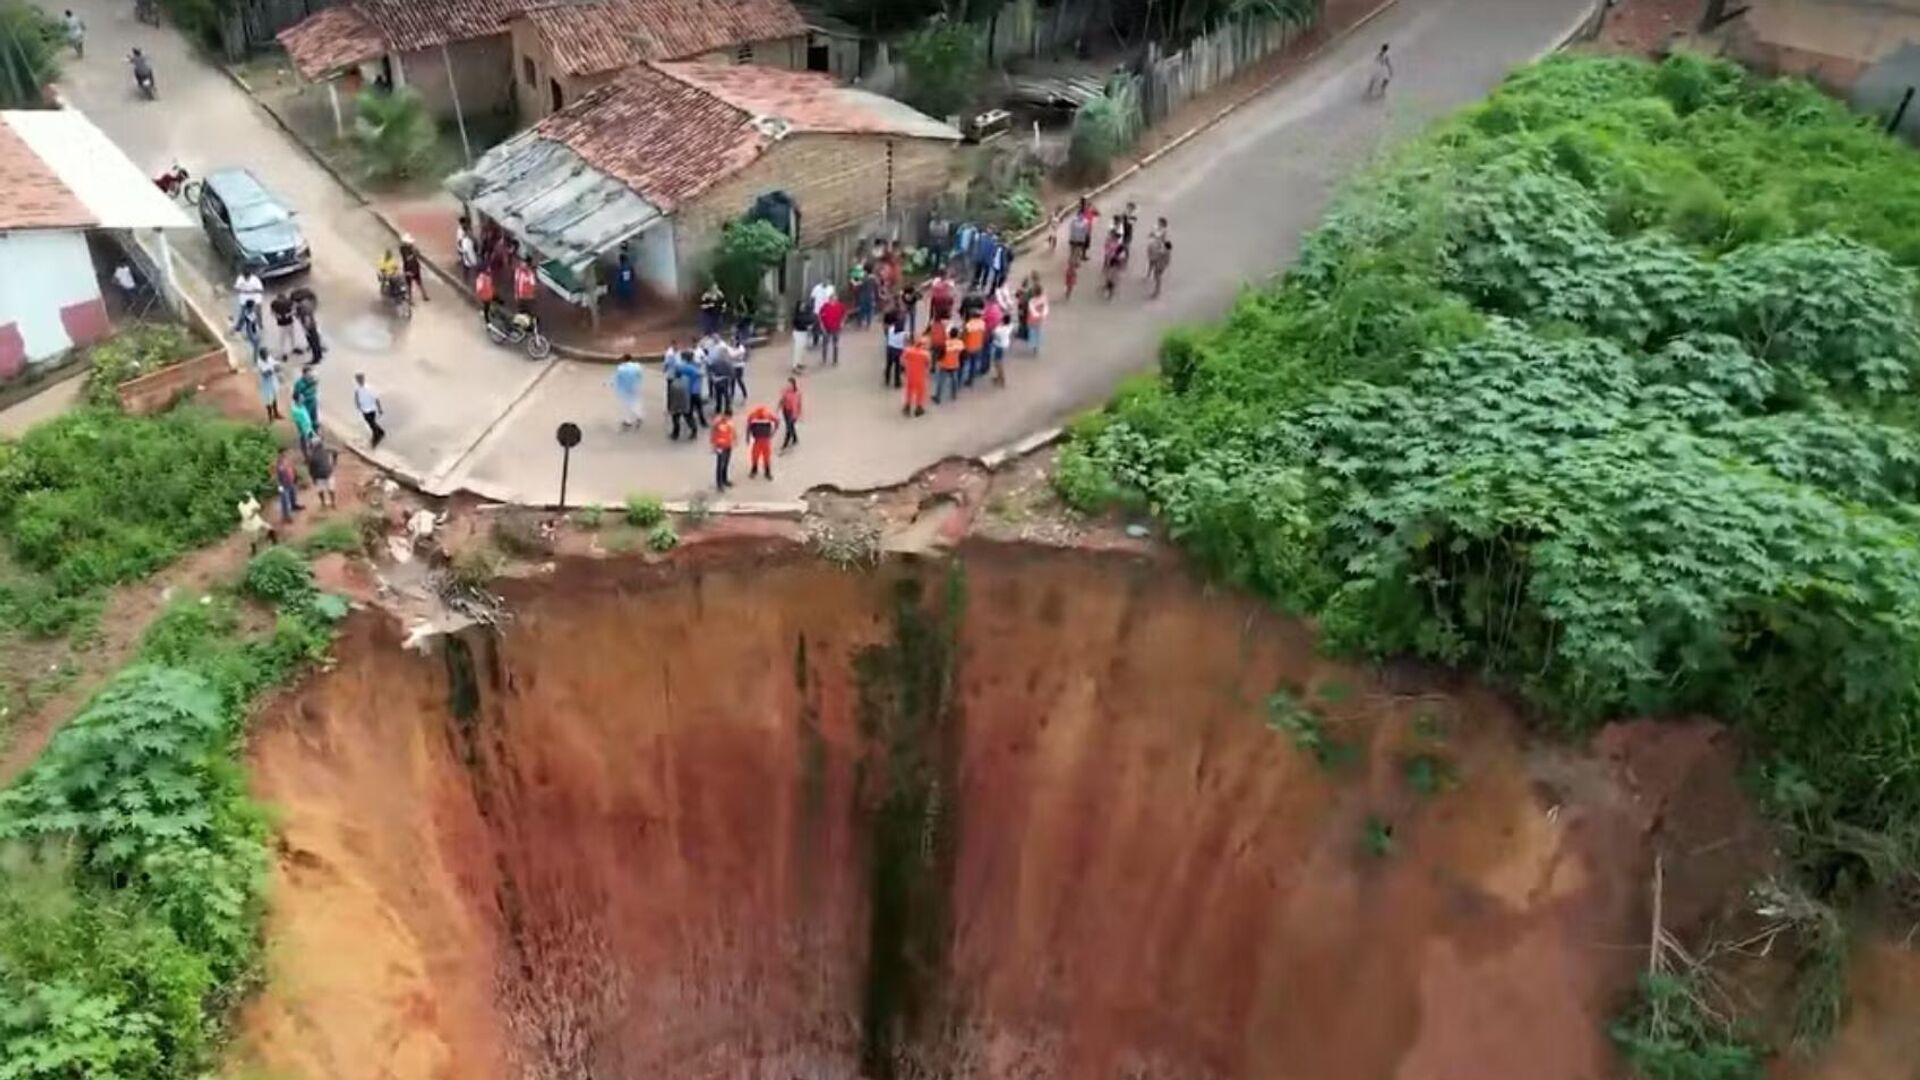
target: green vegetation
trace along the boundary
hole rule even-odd
[[[596,504],[589,504],[574,512],[572,519],[581,529],[589,531],[597,531],[603,526],[605,512],[603,508]]]
[[[640,528],[649,528],[660,523],[666,519],[666,512],[662,500],[657,496],[645,494],[635,494],[628,497],[625,504],[624,514],[627,524]]]
[[[907,77],[904,100],[929,116],[942,119],[958,115],[979,93],[982,73],[985,69],[985,43],[980,28],[960,21],[934,22],[895,44],[895,54],[905,68]]]
[[[1071,128],[1067,171],[1077,179],[1088,182],[1102,180],[1110,173],[1115,160],[1133,146],[1144,128],[1144,116],[1136,82],[1130,76],[1113,76],[1101,93],[1087,101],[1076,111]]]
[[[768,273],[780,265],[792,248],[792,240],[772,224],[764,220],[735,219],[726,223],[713,253],[709,274],[735,308],[752,314],[765,311],[767,306],[765,283]]]
[[[1643,974],[1633,1006],[1611,1028],[1612,1039],[1636,1074],[1654,1080],[1757,1080],[1763,1073],[1758,1053],[1735,1030],[1733,1024],[1706,1005],[1706,990],[1699,977],[1662,972]]]
[[[1333,770],[1352,761],[1357,755],[1357,748],[1330,735],[1324,715],[1301,700],[1298,694],[1291,689],[1283,687],[1271,694],[1266,701],[1267,725],[1270,729],[1287,735],[1298,749],[1311,755],[1322,768]]]
[[[119,408],[118,387],[129,381],[189,358],[205,350],[182,325],[166,322],[150,322],[137,324],[90,348],[84,392],[88,404],[105,408]]]
[[[58,79],[61,50],[66,48],[64,31],[59,22],[36,4],[22,0],[0,0],[0,108],[12,109],[39,106],[42,102],[41,89]]]
[[[1472,668],[1518,687],[1573,725],[1627,712],[1706,711],[1737,723],[1750,740],[1771,801],[1795,827],[1801,866],[1821,894],[1913,875],[1914,858],[1870,858],[1844,836],[1916,836],[1920,801],[1920,432],[1911,394],[1920,353],[1912,266],[1920,262],[1920,159],[1803,83],[1753,80],[1727,65],[1680,54],[1658,65],[1618,58],[1557,58],[1516,74],[1495,94],[1414,143],[1343,198],[1282,284],[1246,295],[1221,326],[1170,336],[1158,380],[1127,387],[1102,415],[1079,425],[1059,469],[1062,494],[1085,508],[1120,499],[1148,503],[1203,563],[1290,608],[1313,612],[1332,646],[1376,656],[1410,653]]]
[[[243,593],[272,600],[270,630],[247,630],[241,596],[227,591],[178,601],[147,629],[134,664],[117,676],[56,735],[38,761],[0,797],[0,1072],[11,1080],[68,1080],[81,1076],[144,1080],[183,1080],[205,1074],[228,1015],[256,969],[267,857],[265,812],[247,796],[238,757],[246,708],[255,695],[324,655],[346,602],[316,591],[306,564],[289,549],[273,548],[251,562],[244,577]]]
[[[360,153],[361,166],[371,180],[398,181],[415,176],[432,165],[437,138],[435,125],[418,91],[402,87],[389,92],[371,88],[363,91],[355,98],[353,140]]]
[[[269,431],[187,407],[146,419],[98,409],[81,409],[34,427],[19,442],[0,440],[0,551],[17,571],[0,580],[0,625],[39,636],[64,632],[93,610],[106,587],[150,573],[188,550],[224,535],[236,525],[235,505],[247,493],[264,489],[275,444]]]
[[[359,526],[354,521],[335,518],[316,525],[307,535],[301,543],[302,550],[310,555],[333,553],[356,555],[365,553],[367,546]]]
[[[646,536],[646,544],[649,550],[658,553],[664,553],[672,550],[679,545],[680,539],[671,521],[660,521],[649,529]]]

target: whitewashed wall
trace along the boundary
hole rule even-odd
[[[24,359],[28,364],[50,359],[75,345],[62,319],[62,310],[77,305],[100,304],[100,294],[84,233],[77,231],[32,230],[0,233],[0,332],[17,331],[24,345]],[[0,378],[13,373],[5,371],[5,357],[0,355]]]

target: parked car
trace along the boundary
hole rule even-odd
[[[249,267],[263,278],[281,277],[306,270],[311,266],[310,248],[294,219],[294,213],[245,168],[222,168],[207,174],[201,185],[199,208],[201,222],[214,248],[236,268]]]

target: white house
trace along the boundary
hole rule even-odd
[[[191,221],[82,113],[72,110],[0,111],[0,178],[5,178],[6,196],[0,200],[0,382],[16,376],[29,366],[106,337],[112,330],[87,242],[88,230],[189,228]],[[171,274],[162,237],[162,274]]]

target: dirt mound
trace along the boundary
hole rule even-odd
[[[970,546],[953,563],[909,561],[854,575],[768,548],[704,553],[697,566],[565,563],[549,581],[510,588],[511,625],[446,641],[427,657],[401,651],[396,630],[370,618],[350,624],[337,669],[257,726],[253,776],[282,826],[268,987],[245,1018],[247,1052],[268,1068],[303,1077],[485,1080],[528,1077],[818,1078],[903,1077],[1420,1079],[1605,1077],[1614,1067],[1603,1029],[1643,957],[1649,834],[1674,787],[1731,773],[1701,729],[1648,726],[1590,754],[1527,746],[1511,713],[1491,695],[1392,686],[1316,656],[1309,632],[1152,559]]]

